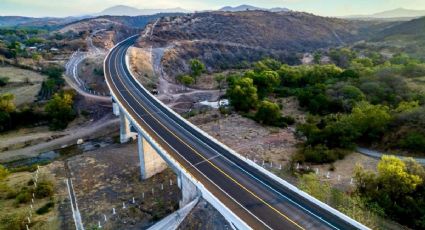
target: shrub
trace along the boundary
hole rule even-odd
[[[53,195],[54,191],[54,187],[52,182],[50,181],[40,181],[37,185],[37,187],[35,191],[35,194],[36,198],[41,198],[50,197]]]
[[[53,208],[54,206],[54,202],[51,201],[47,203],[38,209],[36,211],[37,214],[40,215],[44,214],[50,211],[52,207]]]
[[[400,140],[398,144],[399,144],[401,148],[418,152],[425,152],[425,136],[420,133],[416,132],[412,132],[414,133],[409,133],[406,137]]]
[[[265,100],[260,103],[259,108],[255,116],[256,120],[264,124],[269,125],[276,125],[279,120],[281,117],[280,109],[278,105],[275,103]]]
[[[304,160],[308,162],[317,163],[331,163],[339,159],[342,159],[348,152],[344,150],[340,149],[330,149],[324,145],[320,144],[319,144],[315,146],[309,146],[305,147],[301,150],[301,154],[305,155],[304,156]]]
[[[9,79],[8,77],[0,77],[0,87],[4,86],[8,83]]]
[[[22,188],[20,192],[17,195],[15,199],[16,203],[19,204],[26,203],[30,201],[32,196],[30,190],[27,189],[29,188],[24,187],[25,188]]]

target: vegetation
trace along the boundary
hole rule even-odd
[[[421,229],[425,228],[425,168],[411,159],[403,161],[393,156],[383,156],[377,167],[377,173],[364,170],[362,167],[358,166],[355,174],[356,190],[369,207],[376,207],[383,210],[383,215],[391,218],[403,224],[416,229]]]
[[[38,215],[42,215],[49,212],[54,206],[54,202],[50,201],[44,205],[38,209],[37,208],[36,212]]]
[[[75,94],[73,91],[62,91],[62,92],[55,94],[51,100],[46,104],[45,110],[48,115],[51,119],[50,125],[52,129],[62,129],[66,128],[69,122],[73,120],[76,116],[76,112],[74,110],[73,106]]]
[[[256,120],[257,120],[261,123],[265,124],[270,125],[276,124],[280,119],[281,118],[281,114],[279,106],[275,103],[265,100],[260,103],[260,104],[257,112],[255,116]]]
[[[197,82],[198,77],[202,76],[201,75],[205,70],[205,65],[198,59],[191,59],[190,62],[190,66],[191,72],[190,76],[193,78],[195,83]]]
[[[227,95],[229,98],[232,106],[238,111],[248,112],[249,110],[257,107],[258,100],[257,89],[254,85],[252,78],[246,78],[234,79],[232,77],[229,83],[229,88],[227,91]]]
[[[358,144],[367,145],[377,145],[383,148],[405,150],[424,154],[425,152],[425,92],[412,87],[408,84],[410,79],[425,75],[425,64],[420,61],[402,53],[386,58],[375,52],[364,53],[361,57],[356,51],[346,48],[330,50],[320,55],[329,55],[335,64],[291,66],[284,64],[272,59],[267,59],[254,63],[251,70],[227,76],[228,86],[227,95],[236,111],[251,113],[255,110],[255,115],[247,115],[264,124],[280,126],[277,116],[277,106],[271,102],[277,97],[284,97],[295,96],[303,108],[310,114],[306,123],[298,125],[297,129],[299,134],[306,137],[306,141],[295,160],[320,163],[332,162],[343,157]]]
[[[2,229],[13,230],[18,230],[25,229],[25,224],[24,226],[25,220],[25,214],[23,213],[14,213],[10,214],[8,213],[4,213],[4,214],[0,216],[0,227],[1,225]]]
[[[0,87],[2,87],[6,85],[7,85],[8,81],[9,83],[9,78],[7,77],[0,77]]]
[[[65,82],[62,76],[64,69],[63,67],[54,65],[50,65],[44,68],[43,67],[42,73],[48,76],[47,80],[43,82],[42,87],[40,94],[43,98],[50,98],[55,92],[59,91],[64,84]]]
[[[188,75],[183,75],[177,78],[177,80],[182,84],[185,86],[189,86],[193,84],[194,82],[194,78]]]
[[[354,219],[373,229],[383,229],[380,216],[381,210],[376,207],[369,207],[365,201],[360,197],[356,194],[347,194],[337,189],[332,187],[328,182],[324,182],[320,181],[316,174],[311,173],[307,174],[300,175],[299,180],[299,188],[309,194],[323,202],[326,203],[344,213]]]

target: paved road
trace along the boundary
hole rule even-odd
[[[186,170],[201,183],[217,198],[254,229],[355,229],[352,225],[311,202],[247,164],[185,123],[158,103],[147,91],[143,90],[131,76],[126,67],[125,56],[127,50],[135,41],[135,37],[122,43],[110,52],[105,61],[105,75],[112,92],[120,103],[136,121],[146,131]]]
[[[373,150],[367,148],[359,147],[357,148],[357,152],[358,152],[367,156],[379,159],[381,159],[383,155],[390,155],[395,156],[401,159],[412,158],[420,164],[425,165],[425,158],[410,157],[398,155],[388,154],[383,153]]]

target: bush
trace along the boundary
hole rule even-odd
[[[331,163],[339,159],[343,159],[348,152],[344,150],[340,149],[330,149],[324,145],[319,144],[319,145],[314,146],[310,146],[304,147],[301,151],[301,153],[304,157],[304,161],[315,163]]]
[[[39,216],[40,215],[44,214],[50,211],[52,207],[53,209],[54,205],[54,202],[51,201],[47,203],[40,208],[36,210],[36,212]]]
[[[17,195],[15,199],[16,203],[19,204],[26,203],[30,201],[32,197],[31,191],[26,187],[22,188],[20,192]]]
[[[276,125],[279,120],[281,117],[280,109],[278,105],[275,103],[265,100],[260,103],[259,108],[255,116],[255,119],[260,122],[267,125]]]
[[[45,110],[50,116],[52,120],[51,125],[50,125],[52,129],[62,129],[66,128],[69,122],[75,118],[76,114],[73,108],[74,98],[74,93],[69,91],[65,92],[62,92],[58,94],[55,94],[53,98],[46,104]]]
[[[0,77],[0,87],[4,86],[9,82],[9,78],[7,77]]]
[[[398,144],[399,144],[401,148],[417,152],[425,152],[425,136],[420,133],[414,132],[413,133],[409,133],[406,137],[400,140]]]
[[[281,117],[280,122],[287,124],[287,125],[291,125],[295,124],[296,121],[295,118],[294,118],[290,116],[283,116],[285,117]]]
[[[36,187],[35,194],[36,198],[42,198],[49,197],[53,196],[54,191],[54,187],[52,182],[50,181],[42,181],[37,184],[37,189]]]

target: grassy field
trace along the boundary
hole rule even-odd
[[[35,100],[38,93],[41,87],[41,83],[46,77],[36,72],[28,70],[21,69],[13,67],[0,67],[0,77],[4,77],[8,78],[8,83],[6,86],[0,87],[0,94],[11,93],[15,95],[15,103],[18,107],[27,104],[31,103]]]
[[[4,184],[0,187],[4,188],[5,183],[8,187],[7,191],[0,189],[0,229],[6,229],[10,230],[17,229],[25,229],[25,224],[29,225],[30,229],[59,229],[60,225],[58,207],[58,196],[54,195],[53,197],[39,198],[34,198],[33,210],[31,213],[31,221],[30,225],[27,218],[30,214],[30,208],[31,200],[20,203],[17,202],[18,197],[12,198],[6,196],[12,196],[7,194],[19,192],[24,187],[30,188],[34,187],[30,183],[34,174],[30,172],[18,172],[11,174],[0,183]],[[38,181],[46,180],[51,181],[55,181],[53,176],[50,171],[51,170],[40,168],[39,177]],[[49,203],[53,203],[53,207],[50,210],[43,214],[37,214],[37,210]],[[14,224],[11,220],[11,217],[15,218]],[[20,222],[22,226],[15,226]],[[57,187],[56,183],[53,187]]]

